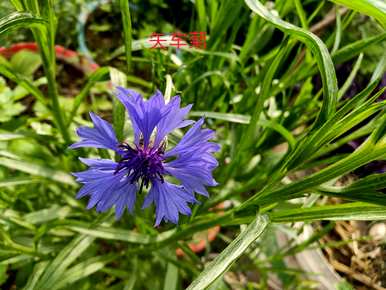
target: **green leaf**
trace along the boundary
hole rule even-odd
[[[202,117],[202,116],[213,119],[222,120],[229,122],[243,124],[249,124],[251,120],[250,115],[245,115],[229,113],[222,113],[206,111],[193,111],[188,115],[193,116]],[[278,133],[284,137],[288,142],[291,148],[295,147],[296,140],[288,130],[283,126],[279,123],[274,120],[266,120],[264,116],[261,116],[258,123],[261,127],[265,127],[270,128]]]
[[[172,263],[169,262],[167,265],[167,269],[164,282],[164,286],[163,289],[166,290],[177,290],[178,282],[178,267]]]
[[[235,21],[239,15],[242,7],[242,2],[239,0],[234,0],[232,1],[225,1],[217,2],[221,3],[214,20],[212,20],[210,32],[211,35],[215,35],[217,37],[214,37],[209,40],[208,47],[212,48],[221,40],[223,35],[225,34],[228,29]]]
[[[338,94],[338,100],[339,100],[343,97],[346,92],[350,87],[361,65],[363,57],[363,53],[361,53],[358,58],[354,65],[354,66],[348,77],[342,87],[339,89]]]
[[[18,74],[23,75],[27,77],[32,77],[33,73],[41,66],[42,62],[40,56],[36,53],[26,50],[22,50],[13,55],[10,61],[10,64],[15,72]]]
[[[0,133],[0,141],[7,141],[11,140],[20,139],[26,138],[26,136],[22,134],[18,133],[14,133],[8,132],[10,133],[6,132],[8,133]]]
[[[50,208],[32,212],[29,213],[24,215],[24,219],[30,223],[35,224],[39,224],[48,222],[54,220],[59,219],[63,219],[70,213],[71,209],[71,208],[66,206],[64,207],[60,207],[56,205]]]
[[[327,220],[366,220],[370,221],[381,220],[386,220],[386,206],[379,206],[371,204],[359,202],[335,205],[317,206],[309,208],[304,208],[285,210],[274,212],[270,214],[270,219],[274,222],[282,223],[302,221]]]
[[[6,282],[8,277],[7,272],[7,267],[8,269],[7,265],[0,265],[0,285],[2,285]]]
[[[4,34],[11,30],[19,28],[32,28],[36,27],[42,29],[44,28],[47,23],[45,20],[39,17],[33,16],[32,14],[25,12],[14,12],[0,19],[0,35]]]
[[[0,74],[1,74],[6,77],[15,82],[21,86],[31,94],[40,102],[44,105],[47,106],[47,102],[43,94],[38,87],[35,86],[29,79],[22,75],[18,74],[15,72],[10,68],[2,64],[0,64]]]
[[[337,284],[336,287],[337,290],[355,290],[351,284],[344,280],[343,280]]]
[[[197,11],[199,27],[199,31],[204,32],[206,32],[207,21],[206,19],[207,15],[206,12],[205,1],[203,0],[196,0],[195,2],[195,6]]]
[[[100,81],[105,80],[105,78],[109,76],[110,70],[108,67],[103,67],[99,68],[90,75],[89,74],[88,79],[86,84],[75,98],[71,112],[69,117],[68,120],[67,126],[70,126],[82,102],[87,96],[89,93],[91,89],[95,84],[96,83]]]
[[[19,185],[34,183],[41,181],[42,180],[32,178],[30,177],[10,177],[12,178],[8,178],[0,180],[0,188],[3,187],[9,187]]]
[[[75,238],[65,247],[62,250],[56,257],[45,269],[44,273],[39,281],[36,286],[36,289],[48,290],[51,289],[58,283],[65,278],[65,271],[70,264],[74,261],[91,245],[95,238],[91,237],[82,235]]]
[[[355,182],[350,185],[339,189],[340,192],[351,193],[369,190],[380,190],[386,188],[386,173],[383,173],[379,174],[373,174],[365,177]]]
[[[119,1],[122,19],[125,44],[126,61],[127,65],[127,72],[129,72],[131,68],[131,58],[132,36],[132,29],[131,18],[130,13],[129,0],[121,0]]]
[[[113,126],[118,140],[123,140],[123,132],[125,121],[125,109],[122,103],[115,97],[113,97]],[[114,87],[119,86],[126,87],[127,82],[127,78],[125,74],[117,69],[110,67],[110,77]]]
[[[373,174],[359,180],[355,182],[348,186],[341,187],[329,186],[319,186],[318,191],[322,194],[329,195],[349,200],[366,202],[375,204],[380,205],[386,206],[386,195],[381,191],[377,191],[386,188],[386,173],[381,174]]]
[[[29,277],[27,283],[23,289],[24,290],[32,290],[37,289],[36,286],[36,284],[43,273],[49,262],[47,261],[43,261],[38,263],[37,263],[34,268],[33,271]]]
[[[263,4],[256,0],[245,0],[245,2],[250,9],[285,33],[293,36],[304,42],[311,50],[315,56],[322,78],[324,95],[322,108],[316,123],[317,127],[323,124],[335,111],[338,90],[336,76],[334,66],[327,48],[320,38],[314,34],[306,30],[284,21],[270,12]]]
[[[361,39],[355,42],[349,44],[336,51],[332,56],[334,63],[339,64],[349,60],[365,50],[367,48],[373,45],[377,44],[386,40],[386,33],[382,33],[382,34],[370,37],[363,39]]]
[[[366,15],[371,16],[378,20],[381,25],[386,29],[386,4],[384,1],[380,0],[329,0],[331,1],[338,4],[342,5],[359,12]]]
[[[67,270],[63,275],[63,278],[54,285],[52,289],[53,290],[61,289],[74,283],[81,279],[87,277],[100,270],[104,268],[106,264],[113,261],[119,257],[116,255],[107,255],[105,256],[101,256],[93,257],[81,262]]]
[[[268,224],[268,220],[267,216],[263,215],[258,215],[248,226],[245,230],[238,235],[236,239],[235,239],[219,254],[191,284],[186,290],[200,290],[204,289],[210,285],[230,267],[247,249],[264,231]]]
[[[100,226],[91,228],[86,224],[81,223],[70,223],[69,225],[65,225],[65,227],[73,231],[83,234],[92,236],[97,238],[117,240],[124,241],[132,243],[148,244],[152,241],[157,240],[148,235],[138,233],[138,232],[123,229],[119,229],[111,227],[106,227]]]
[[[243,124],[249,124],[250,120],[250,116],[249,115],[245,115],[229,113],[220,113],[208,111],[192,111],[188,114],[191,116],[200,117],[204,116],[205,117],[221,120],[223,120],[229,122]]]
[[[19,160],[9,159],[11,158],[0,157],[0,165],[6,167],[10,169],[18,170],[29,174],[43,177],[62,183],[70,185],[76,185],[72,176],[64,172],[39,165]]]

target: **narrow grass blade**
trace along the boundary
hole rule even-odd
[[[363,53],[361,53],[358,58],[354,65],[354,66],[348,77],[342,87],[339,89],[338,94],[338,100],[340,100],[344,95],[351,85],[361,65],[363,57]]]
[[[196,0],[195,3],[196,8],[198,16],[199,28],[199,29],[201,32],[205,32],[206,30],[207,25],[206,21],[207,13],[206,15],[205,1],[203,0]]]
[[[95,238],[81,235],[73,239],[56,257],[46,268],[44,273],[38,283],[36,289],[40,289],[45,290],[51,289],[65,277],[65,271],[70,264],[74,261],[90,246],[94,239]]]
[[[382,42],[386,40],[386,32],[379,35],[374,36],[359,40],[355,42],[349,44],[336,51],[332,56],[334,63],[339,64],[351,59],[362,52],[366,49],[371,46]]]
[[[40,102],[44,105],[47,106],[47,102],[43,94],[38,87],[35,86],[30,80],[25,77],[20,75],[15,72],[10,68],[4,65],[0,65],[0,74],[6,77],[15,82],[24,88],[31,94]]]
[[[71,209],[71,208],[66,206],[64,207],[60,207],[56,205],[53,207],[36,211],[32,212],[29,213],[24,215],[24,219],[30,223],[35,224],[40,224],[48,222],[54,220],[59,219],[63,219],[70,213]]]
[[[87,96],[91,89],[95,84],[96,83],[100,81],[105,80],[105,78],[109,76],[110,71],[108,67],[102,67],[100,68],[99,68],[95,71],[89,76],[86,84],[75,98],[73,106],[71,111],[70,116],[68,119],[67,126],[69,126],[72,122],[80,106],[83,101]]]
[[[14,12],[0,19],[0,35],[4,34],[11,30],[21,28],[38,28],[43,29],[47,23],[45,20],[39,17],[34,16],[31,14],[27,12]]]
[[[14,178],[8,178],[0,180],[0,188],[3,187],[7,187],[19,185],[34,183],[39,182],[39,179],[35,179],[30,177],[19,177],[21,178],[16,177]]]
[[[312,51],[314,54],[322,77],[324,97],[323,100],[323,105],[318,119],[316,123],[316,127],[321,125],[335,112],[337,97],[337,91],[338,91],[335,71],[334,66],[327,48],[323,42],[314,34],[306,30],[284,21],[267,10],[267,8],[257,0],[245,0],[248,7],[254,12],[284,32],[297,38],[304,42]]]
[[[33,290],[37,289],[36,286],[36,284],[43,273],[49,262],[47,261],[43,261],[38,263],[34,266],[34,268],[32,274],[30,275],[26,285],[24,286],[23,290]]]
[[[106,227],[98,226],[100,227],[91,228],[86,224],[75,224],[65,225],[66,228],[79,233],[92,236],[96,238],[109,239],[114,240],[118,240],[127,242],[131,243],[148,244],[152,241],[156,241],[151,236],[123,229],[119,229],[110,227]]]
[[[230,267],[247,249],[264,231],[267,226],[269,222],[267,216],[263,215],[258,215],[255,219],[244,231],[239,234],[237,238],[230,243],[228,247],[219,254],[192,283],[186,290],[198,290],[205,289],[210,285]]]
[[[123,132],[125,120],[125,109],[121,102],[114,97],[113,98],[113,126],[118,140],[122,140],[123,138]],[[117,69],[110,67],[110,77],[114,87],[119,86],[126,87],[127,82],[127,78],[125,74]]]
[[[385,1],[381,0],[329,0],[331,1],[338,4],[342,5],[359,12],[366,15],[371,16],[378,20],[381,25],[386,29],[386,5]]]
[[[131,18],[130,13],[129,0],[121,0],[119,1],[122,19],[124,36],[125,44],[126,62],[127,66],[127,71],[129,74],[131,67],[131,59],[132,37],[132,29]]]
[[[221,120],[233,123],[245,124],[249,124],[250,120],[250,116],[249,115],[245,115],[229,113],[220,113],[208,111],[193,111],[188,115],[198,117],[204,116],[208,118],[212,118],[214,119]]]
[[[10,169],[18,170],[29,174],[43,177],[62,183],[70,185],[76,185],[72,176],[64,172],[56,170],[36,164],[31,163],[19,160],[9,159],[11,158],[0,157],[0,165],[6,167]]]
[[[359,202],[350,203],[335,205],[317,206],[309,208],[305,208],[285,210],[278,211],[270,214],[270,219],[274,222],[286,223],[287,222],[322,220],[366,220],[370,221],[381,220],[386,220],[386,206],[380,206]]]
[[[81,262],[67,270],[64,274],[62,279],[57,283],[53,286],[52,290],[56,290],[64,288],[80,280],[89,276],[105,267],[105,265],[113,261],[119,257],[116,255],[107,255],[105,256],[101,256],[93,257]]]
[[[166,290],[177,290],[178,282],[178,267],[172,263],[169,262],[167,265],[167,269],[165,277],[163,289]]]

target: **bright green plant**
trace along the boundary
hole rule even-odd
[[[20,119],[11,126],[0,125],[0,260],[0,281],[4,281],[4,265],[17,272],[16,283],[21,289],[181,289],[230,289],[221,278],[241,255],[252,256],[250,251],[279,224],[323,220],[386,220],[386,173],[375,173],[342,187],[334,186],[337,179],[375,160],[386,160],[386,101],[379,100],[385,89],[378,86],[386,70],[386,54],[379,60],[366,86],[352,98],[345,98],[346,91],[355,80],[369,49],[384,46],[386,39],[385,24],[386,10],[382,1],[332,1],[352,9],[341,14],[337,12],[331,27],[323,27],[325,33],[318,37],[312,25],[336,5],[325,1],[279,1],[262,3],[257,0],[215,1],[197,0],[186,5],[194,12],[190,25],[193,30],[208,31],[207,50],[186,47],[177,52],[171,47],[166,50],[149,49],[147,39],[136,39],[144,31],[131,19],[138,18],[128,1],[121,0],[114,4],[120,6],[124,44],[111,55],[112,63],[120,63],[119,67],[102,67],[85,77],[85,84],[71,101],[58,95],[57,70],[54,46],[58,29],[52,0],[11,0],[16,11],[0,19],[0,36],[20,28],[30,29],[39,49],[40,59],[28,58],[30,74],[24,75],[19,61],[1,61],[0,73],[7,81],[18,84],[15,90],[3,83],[0,89],[0,109],[8,112],[0,117]],[[110,116],[120,141],[131,134],[123,106],[112,97],[112,89],[103,89],[93,103],[88,101],[94,87],[107,80],[113,84],[135,87],[150,95],[156,87],[169,96],[173,93],[180,94],[185,104],[195,103],[191,118],[205,115],[209,121],[209,126],[217,131],[217,142],[223,146],[218,156],[220,165],[215,174],[220,185],[210,190],[210,197],[194,207],[192,216],[181,219],[179,226],[165,225],[155,229],[152,225],[152,211],[125,216],[117,223],[111,213],[98,215],[93,211],[85,211],[83,201],[74,199],[78,186],[69,172],[80,170],[77,153],[66,149],[75,138],[74,126],[90,124],[84,111],[103,111]],[[186,245],[194,234],[217,225],[235,232],[233,239],[224,238],[224,249],[208,264],[209,248],[202,259]],[[372,23],[382,32],[347,42],[344,32],[354,20],[357,12],[375,18]],[[32,96],[35,102],[32,116],[22,113],[18,101],[11,98],[20,87],[24,93],[19,97]],[[338,87],[335,67],[354,62],[352,71]],[[359,137],[366,140],[352,153],[340,153],[334,150]],[[338,197],[346,202],[334,205],[319,205],[316,200],[319,195]],[[39,83],[30,76],[41,60],[45,79]],[[82,155],[108,157],[108,152],[101,150],[85,150]],[[288,253],[272,255],[270,263],[299,250],[295,245]],[[306,172],[305,176],[297,179],[288,178],[299,172]],[[183,249],[184,257],[178,259],[175,253],[177,248]],[[226,201],[220,213],[213,208]],[[265,264],[254,261],[262,272]],[[300,197],[308,197],[307,202],[299,202]],[[100,105],[108,100],[107,110]],[[322,84],[318,86],[315,80],[319,76]],[[278,270],[282,279],[289,278]],[[137,71],[146,72],[143,79]],[[156,5],[168,5],[155,0]],[[172,135],[168,142],[176,142]],[[258,286],[264,289],[264,281]],[[46,81],[47,89],[41,87]]]

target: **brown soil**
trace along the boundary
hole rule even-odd
[[[330,263],[338,273],[354,286],[354,289],[362,290],[369,289],[386,290],[386,252],[385,229],[386,225],[383,221],[378,223],[361,221],[337,221],[333,230],[321,239],[321,244],[328,245],[322,249]],[[331,199],[331,203],[339,203],[339,199]]]

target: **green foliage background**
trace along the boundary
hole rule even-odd
[[[266,289],[269,272],[275,271],[289,289],[309,289],[298,273],[289,273],[283,267],[284,255],[273,240],[271,248],[265,248],[275,230],[285,223],[348,219],[373,221],[386,219],[386,173],[372,173],[344,187],[335,186],[335,180],[373,161],[386,159],[386,122],[384,88],[380,83],[385,73],[386,6],[382,0],[318,1],[240,1],[179,1],[180,10],[170,1],[118,1],[101,5],[86,25],[73,15],[84,15],[90,2],[70,1],[66,4],[51,0],[11,0],[1,8],[0,31],[1,43],[7,45],[16,41],[36,40],[40,55],[22,52],[0,60],[0,237],[0,283],[16,285],[18,289],[204,289],[229,289],[222,276],[241,256],[248,257],[249,264],[236,264],[244,270],[258,269],[261,276],[259,284],[250,282],[249,289]],[[135,216],[126,215],[119,221],[115,221],[111,212],[101,215],[85,210],[85,201],[74,199],[78,186],[69,172],[82,169],[77,156],[109,157],[109,153],[102,150],[71,151],[66,148],[75,140],[74,127],[91,124],[86,113],[91,110],[111,120],[120,139],[130,138],[132,133],[123,109],[115,100],[110,83],[134,88],[149,96],[157,87],[168,94],[181,94],[184,104],[195,103],[191,117],[206,116],[208,127],[215,129],[222,150],[218,155],[220,165],[214,174],[221,185],[211,190],[211,197],[194,207],[192,216],[182,218],[178,227],[168,224],[153,229],[153,210],[137,211]],[[66,67],[56,60],[54,43],[74,48],[88,39],[88,51],[80,45],[81,50],[103,66],[78,80],[65,81]],[[207,49],[184,48],[176,51],[172,46],[165,50],[149,49],[147,38],[151,32],[173,33],[177,31],[207,31]],[[219,224],[228,235],[221,235],[215,249],[207,248],[204,254],[194,253],[188,246],[191,236]],[[321,205],[316,198],[321,195],[343,198],[345,204]],[[346,144],[359,138],[365,141],[353,152],[338,151]],[[348,98],[348,90],[362,79],[357,91]],[[173,145],[182,132],[177,131],[168,140]],[[347,65],[350,72],[340,75],[335,72]],[[176,257],[175,248],[184,250],[184,258]],[[224,207],[221,211],[209,210],[222,202]],[[266,259],[259,259],[255,253],[260,250],[265,253]],[[301,178],[290,178],[297,172],[307,172]],[[293,245],[287,255],[300,249],[300,245]],[[213,260],[210,255],[212,251],[220,252]],[[69,88],[73,81],[77,88],[75,92]],[[106,44],[101,40],[112,36]]]

